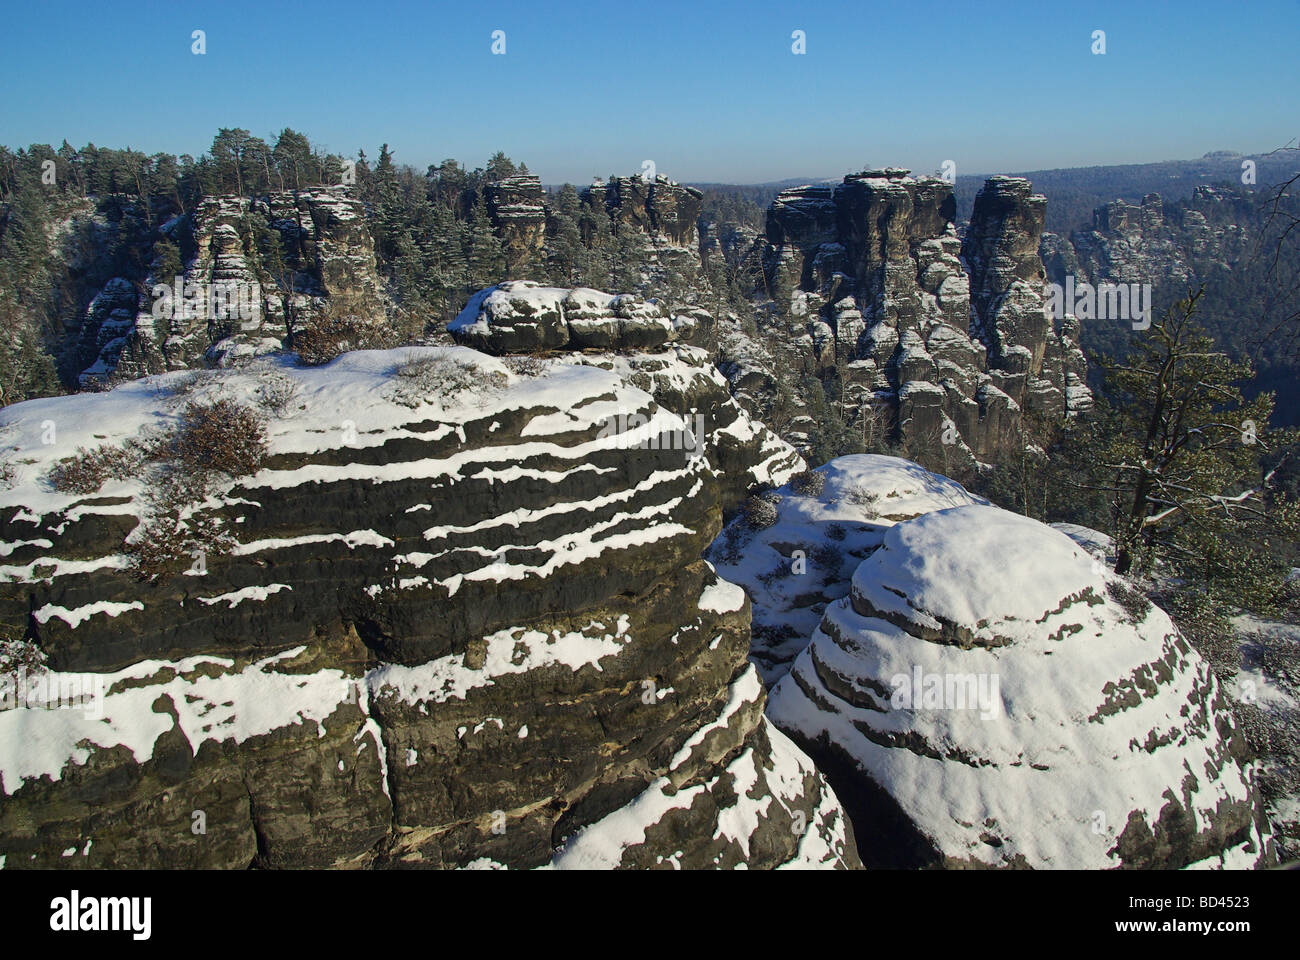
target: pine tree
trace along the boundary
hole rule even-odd
[[[569,286],[580,283],[585,271],[586,252],[582,243],[579,220],[582,215],[581,201],[575,188],[570,184],[565,184],[555,196],[551,206],[546,247],[547,275],[552,283]]]
[[[505,274],[506,264],[501,242],[492,229],[480,188],[477,193],[476,200],[466,232],[466,253],[468,286],[470,292],[490,286],[501,281]]]
[[[580,279],[582,285],[601,290],[609,290],[612,285],[612,269],[614,249],[614,239],[611,221],[605,205],[603,191],[590,190],[582,197],[582,211],[579,220],[580,233],[586,246],[585,268]]]
[[[619,221],[616,225],[614,245],[615,250],[612,277],[613,286],[618,293],[635,293],[641,291],[644,285],[643,270],[647,260],[648,252],[645,234],[633,224]]]
[[[1295,438],[1291,433],[1270,428],[1274,397],[1266,392],[1245,400],[1239,386],[1254,376],[1249,364],[1232,362],[1193,320],[1201,292],[1175,304],[1135,340],[1125,361],[1103,363],[1105,394],[1083,460],[1091,464],[1089,486],[1109,499],[1118,573],[1148,572],[1160,561],[1210,592],[1221,591],[1238,604],[1265,610],[1279,593],[1290,566],[1277,561],[1269,538],[1300,538],[1300,521],[1294,504],[1281,497],[1276,487],[1277,465],[1265,472],[1261,458]]]
[[[428,273],[431,289],[431,300],[443,322],[452,320],[460,305],[459,301],[461,292],[468,286],[467,264],[460,229],[451,207],[440,202],[433,205],[433,218],[430,232]]]
[[[382,260],[391,265],[400,257],[405,229],[405,212],[399,188],[397,174],[388,145],[384,143],[373,174],[377,202],[377,219],[373,227],[377,249]]]

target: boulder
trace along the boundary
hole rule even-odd
[[[919,867],[1106,868],[1254,867],[1272,862],[1272,844],[1242,739],[1224,691],[1205,661],[1139,590],[1062,532],[987,504],[942,508],[893,525],[853,570],[847,593],[828,605],[810,641],[773,691],[768,716],[815,756],[855,819],[861,850],[868,865]],[[844,546],[863,548],[850,530]]]
[[[744,594],[699,557],[720,526],[722,492],[788,478],[793,451],[744,417],[702,351],[687,349],[626,357],[571,354],[521,371],[463,347],[347,353],[324,367],[302,368],[279,356],[204,375],[164,374],[110,390],[8,406],[0,421],[22,452],[14,487],[0,491],[0,630],[32,639],[50,671],[0,699],[0,853],[7,867],[849,867],[858,865],[851,828],[831,789],[804,754],[764,720],[765,687],[747,661],[750,610]],[[148,471],[110,479],[97,494],[57,493],[44,484],[50,466],[82,447],[117,443],[173,421],[182,402],[219,397],[254,406],[267,386],[292,384],[290,400],[266,415],[269,455],[259,472],[215,487],[189,518],[208,518],[235,541],[184,572],[141,580],[130,571],[123,544],[150,508]],[[57,443],[41,444],[44,421],[56,422]]]

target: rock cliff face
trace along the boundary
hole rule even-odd
[[[1152,284],[1161,300],[1177,299],[1207,280],[1217,270],[1245,262],[1251,253],[1252,231],[1259,214],[1258,201],[1235,191],[1205,185],[1197,187],[1192,196],[1167,210],[1159,194],[1148,194],[1139,205],[1116,200],[1095,209],[1091,227],[1072,231],[1068,237],[1043,234],[1040,253],[1051,281],[1064,284],[1066,274],[1075,276],[1076,283],[1126,282]]]
[[[747,660],[749,607],[743,594],[698,558],[719,529],[721,491],[788,477],[794,453],[739,412],[701,350],[672,347],[628,356],[564,354],[524,373],[496,358],[456,347],[349,353],[323,368],[298,368],[277,357],[207,374],[196,386],[177,373],[131,382],[109,392],[19,403],[0,414],[20,453],[14,487],[0,492],[0,625],[42,648],[52,672],[0,712],[0,853],[8,867],[200,866],[695,867],[856,866],[852,833],[835,797],[808,759],[763,719],[764,688]],[[268,422],[269,457],[260,471],[212,493],[191,518],[212,517],[237,543],[182,575],[142,582],[131,575],[122,549],[148,504],[145,478],[122,477],[91,496],[54,493],[42,479],[52,465],[81,446],[122,442],[142,428],[171,423],[182,400],[222,397],[251,405],[269,384],[289,381],[293,398]],[[473,367],[478,386],[469,392],[412,392],[395,371],[413,363]],[[83,709],[40,709],[62,685],[92,693]],[[40,443],[45,420],[57,424],[56,443]],[[709,402],[703,426],[688,411]]]
[[[1038,253],[1047,199],[1031,194],[1030,182],[1020,178],[991,177],[977,197],[961,251],[970,272],[972,332],[986,347],[991,382],[998,390],[1012,397],[1022,408],[1055,420],[1090,405],[1092,399],[1086,384],[1086,360],[1077,342],[1078,322],[1066,317],[1055,319],[1048,315],[1042,289],[1047,277]]]
[[[291,331],[305,329],[327,312],[364,315],[382,314],[384,307],[373,246],[361,203],[347,196],[342,188],[324,188],[250,198],[207,196],[189,216],[174,219],[163,231],[183,249],[194,250],[182,274],[180,288],[155,297],[156,285],[176,288],[176,277],[160,275],[158,262],[140,287],[121,277],[112,279],[96,297],[71,334],[82,385],[202,365],[206,355],[212,360],[235,353],[247,356],[279,349]],[[272,264],[253,238],[253,224],[262,225],[280,239],[282,265]]]
[[[483,190],[488,215],[497,234],[502,240],[508,263],[513,264],[524,262],[542,250],[545,242],[546,226],[546,210],[544,193],[539,177],[532,175],[519,175],[487,184]]]
[[[766,240],[756,254],[767,291],[781,303],[790,295],[796,319],[787,337],[795,351],[810,355],[820,376],[835,370],[843,381],[846,410],[864,415],[880,433],[914,455],[939,451],[954,467],[992,459],[1017,429],[1027,408],[1058,421],[1091,402],[1084,380],[1085,361],[1069,327],[1044,319],[1043,269],[1036,256],[1045,200],[1031,195],[1028,181],[998,177],[987,181],[965,239],[957,237],[952,187],[940,178],[911,178],[905,170],[891,168],[850,175],[840,184],[798,187],[780,194],[769,210]],[[733,380],[746,378],[756,365],[724,342],[724,361]]]
[[[588,188],[588,193],[596,195],[603,189],[606,208],[612,217],[617,216],[621,222],[634,226],[649,235],[661,237],[673,246],[691,248],[697,246],[697,219],[701,210],[703,194],[697,189],[678,184],[662,176],[649,180],[640,176],[611,178],[608,182],[598,181]]]
[[[779,491],[776,517],[723,569],[743,582],[764,622],[789,626],[785,645],[768,645],[765,667],[770,676],[813,619],[810,595],[821,605],[821,617],[771,696],[767,715],[815,757],[854,818],[864,859],[879,866],[1106,868],[1252,867],[1272,861],[1272,845],[1249,763],[1224,690],[1165,614],[1066,534],[978,501],[952,482],[890,457],[844,457]],[[711,554],[726,561],[728,538],[724,533]]]
[[[722,467],[722,505],[730,511],[751,487],[781,484],[804,467],[798,453],[764,426],[748,417],[705,352],[685,345],[696,329],[696,317],[690,314],[670,315],[661,303],[628,294],[613,295],[589,289],[546,287],[530,281],[511,281],[477,293],[448,329],[457,342],[491,354],[618,350],[632,355],[599,362],[616,365],[652,393],[659,404],[715,437],[716,454]],[[672,351],[666,354],[642,353],[664,349]]]
[[[751,658],[769,687],[784,677],[795,657],[807,646],[829,604],[847,597],[850,579],[858,563],[880,546],[888,529],[896,523],[948,507],[987,503],[955,482],[900,458],[870,455],[843,456],[766,495],[772,507],[769,524],[759,527],[740,518],[728,524],[706,555],[723,577],[742,586],[753,602]]]

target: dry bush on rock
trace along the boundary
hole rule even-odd
[[[497,371],[485,371],[474,365],[451,356],[440,354],[412,354],[394,369],[394,383],[388,398],[396,403],[413,408],[425,402],[435,402],[451,399],[464,392],[475,390],[481,393],[505,386],[505,376]]]

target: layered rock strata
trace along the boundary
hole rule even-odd
[[[764,687],[747,661],[749,605],[699,557],[720,526],[719,494],[784,446],[735,409],[730,421],[698,421],[669,407],[726,391],[701,352],[684,349],[626,357],[569,355],[519,373],[497,359],[459,347],[346,354],[324,368],[299,368],[277,357],[190,381],[178,373],[136,381],[107,392],[20,403],[0,413],[16,457],[15,486],[0,492],[0,625],[42,650],[51,672],[28,680],[0,709],[0,854],[7,867],[164,867],[703,867],[856,866],[851,829],[834,795],[808,759],[763,719]],[[117,443],[173,421],[184,402],[222,397],[252,406],[269,383],[294,383],[282,413],[268,418],[269,456],[258,473],[215,490],[191,514],[212,517],[236,544],[178,575],[143,581],[132,574],[124,547],[149,505],[147,475],[111,479],[96,495],[57,494],[44,483],[51,466],[80,447]],[[472,366],[479,386],[466,392],[413,394],[398,371],[415,364]],[[87,695],[62,709],[43,709],[73,687]],[[55,443],[41,444],[44,421],[57,424]]]
[[[1272,844],[1250,764],[1224,689],[1163,611],[1067,535],[1035,521],[974,501],[943,477],[917,478],[891,526],[840,519],[829,556],[810,555],[839,586],[788,673],[774,687],[767,715],[815,757],[854,817],[867,863],[881,866],[1079,868],[1254,867],[1272,862]],[[900,468],[868,458],[848,458],[826,466],[824,492],[786,506],[787,521],[768,528],[807,546],[809,520],[827,515],[849,482],[871,493],[871,474]],[[795,622],[791,568],[746,585],[756,604]],[[882,497],[870,503],[881,519],[889,508]]]

